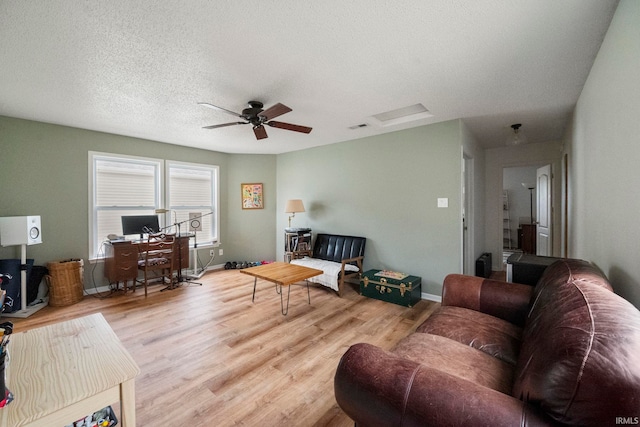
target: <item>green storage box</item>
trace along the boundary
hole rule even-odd
[[[376,269],[366,271],[362,276],[360,282],[360,294],[368,297],[409,307],[415,305],[421,298],[421,278],[416,276],[406,275]]]

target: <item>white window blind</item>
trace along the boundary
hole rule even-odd
[[[91,160],[92,198],[92,206],[90,206],[90,258],[100,257],[100,245],[109,234],[122,235],[121,217],[125,215],[153,215],[161,203],[160,185],[161,181],[161,160],[110,156],[90,153]]]
[[[178,232],[176,223],[181,223],[181,233],[196,233],[197,245],[219,243],[218,183],[219,175],[218,166],[195,164],[102,153],[89,152],[90,176],[90,192],[89,220],[90,258],[95,259],[105,255],[101,251],[101,244],[109,234],[122,235],[121,217],[127,215],[155,215],[155,209],[164,208],[171,210],[165,215],[159,215],[159,222],[161,227],[174,225],[167,231]],[[189,213],[199,214],[202,229],[194,232],[190,228]],[[165,166],[167,177],[164,181]],[[190,243],[194,244],[194,239],[190,239]],[[136,236],[125,236],[131,238]]]
[[[167,222],[175,223],[181,223],[180,232],[185,233],[190,232],[195,234],[197,244],[210,244],[218,241],[218,216],[216,211],[218,168],[214,166],[172,162],[168,162],[168,187],[167,195],[169,214],[172,218],[167,218]],[[201,226],[201,230],[193,230],[191,226],[190,213],[194,216],[201,216],[198,220]]]

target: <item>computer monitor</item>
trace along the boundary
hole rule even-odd
[[[137,215],[133,216],[121,216],[122,226],[122,231],[124,235],[139,234],[141,239],[143,238],[143,234],[153,233],[157,233],[160,229],[158,217],[157,215]]]

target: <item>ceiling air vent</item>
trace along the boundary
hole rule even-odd
[[[430,117],[434,116],[421,104],[417,104],[377,114],[372,116],[376,123],[381,126],[389,126],[408,122]]]
[[[366,127],[370,126],[366,123],[361,123],[363,124],[353,125],[355,126],[350,126],[349,129],[353,130]]]

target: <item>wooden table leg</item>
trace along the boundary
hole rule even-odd
[[[135,406],[135,380],[131,379],[120,384],[120,390],[121,422],[123,427],[136,427]]]
[[[255,297],[255,293],[257,281],[257,277],[255,277],[254,280],[253,294],[252,298],[252,302],[254,302]]]

